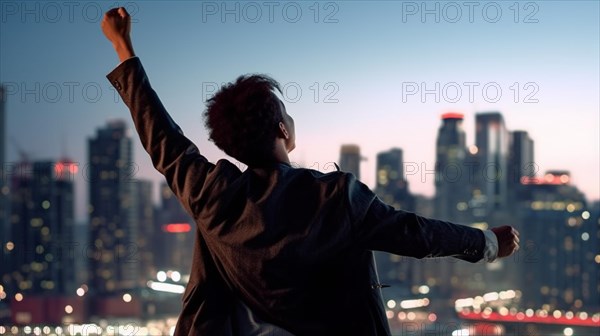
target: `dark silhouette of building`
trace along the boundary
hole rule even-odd
[[[600,253],[599,249],[600,245],[600,201],[597,200],[590,204],[588,214],[582,211],[583,226],[583,231],[580,235],[584,245],[584,250],[582,273],[582,297],[583,295],[582,304],[590,311],[600,311],[600,300],[597,299],[600,297]],[[577,301],[575,301],[575,307],[577,307]]]
[[[357,145],[351,144],[341,145],[340,156],[340,169],[345,172],[353,173],[357,179],[360,179],[360,161],[361,163],[360,147]]]
[[[510,184],[520,184],[522,177],[533,177],[537,174],[538,167],[534,160],[534,143],[526,131],[513,131],[509,133],[511,138],[510,144],[509,159],[509,177],[511,177],[509,180]]]
[[[9,206],[8,202],[9,188],[7,178],[6,170],[8,162],[6,162],[6,143],[5,145],[6,137],[5,115],[6,95],[4,87],[0,84],[0,234],[2,238],[0,238],[0,249],[3,249],[6,243],[6,239],[9,235]],[[5,272],[0,270],[0,280]]]
[[[466,137],[462,125],[464,116],[459,113],[446,113],[442,115],[442,124],[439,130],[436,145],[435,186],[435,216],[441,219],[457,222],[465,223],[470,220],[468,208],[468,203],[471,197],[471,183],[473,180],[473,165],[467,164],[469,155],[466,145]]]
[[[72,250],[74,250],[74,206],[73,175],[78,167],[70,162],[37,161],[35,162],[21,162],[18,166],[18,174],[12,175],[11,186],[11,235],[6,247],[8,251],[6,255],[10,272],[9,276],[2,278],[8,289],[7,293],[13,296],[16,301],[20,301],[29,296],[50,295],[74,295],[76,286],[75,281]]]
[[[132,198],[135,210],[135,217],[130,224],[137,226],[138,237],[137,238],[137,254],[139,258],[139,264],[140,272],[138,278],[138,287],[145,287],[147,280],[152,278],[156,275],[157,269],[154,260],[154,253],[164,253],[164,251],[155,251],[157,247],[153,245],[154,229],[154,206],[152,197],[153,193],[153,186],[152,181],[137,179],[132,182]]]
[[[477,215],[484,217],[500,213],[506,209],[506,203],[508,199],[508,164],[509,136],[502,115],[498,112],[476,113],[476,125],[477,171],[475,175],[477,187],[482,205],[478,210]]]
[[[87,174],[89,181],[89,209],[90,239],[91,249],[94,253],[89,256],[89,286],[91,295],[106,298],[135,288],[140,272],[140,267],[137,242],[138,238],[137,226],[135,221],[136,213],[132,190],[133,181],[132,176],[137,169],[132,159],[131,139],[127,135],[127,128],[124,121],[117,120],[110,122],[104,127],[98,129],[95,137],[90,139],[88,143],[89,167]]]
[[[523,178],[534,178],[539,168],[534,159],[534,143],[526,131],[512,131],[510,134],[510,147],[509,154],[508,181],[509,207],[514,210],[514,201],[518,199],[518,195],[524,185],[521,182]]]
[[[6,96],[4,87],[0,84],[0,245],[1,257],[0,262],[4,265],[8,265],[10,252],[7,247],[10,235],[10,224],[9,220],[10,216],[9,205],[9,186],[6,169],[8,165],[6,161],[6,143],[5,114]],[[0,267],[0,284],[9,282],[10,277],[10,270],[8,266]],[[6,318],[4,315],[7,310],[3,309],[6,301],[0,300],[0,324]],[[5,289],[0,289],[0,299],[5,299],[7,296]]]
[[[394,148],[386,152],[381,152],[377,154],[376,181],[376,193],[382,200],[398,209],[409,211],[414,211],[415,205],[414,197],[410,194],[408,181],[405,179],[404,172],[403,151],[398,148]]]
[[[522,180],[524,185],[519,196],[518,216],[520,220],[521,242],[522,247],[517,259],[521,266],[520,272],[522,281],[520,285],[523,293],[523,305],[531,307],[539,307],[547,304],[550,309],[573,310],[581,310],[584,303],[590,304],[598,299],[597,272],[586,266],[586,262],[591,263],[597,252],[597,245],[592,245],[598,239],[591,236],[597,234],[598,224],[591,221],[591,215],[584,196],[576,187],[570,184],[570,175],[565,171],[549,171],[542,177],[527,177]]]

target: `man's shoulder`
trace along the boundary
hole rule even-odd
[[[351,197],[360,196],[357,194],[365,195],[369,198],[372,193],[371,190],[351,173],[337,170],[329,172],[323,172],[309,168],[291,168],[287,178],[290,180],[295,180],[306,185],[313,185],[318,186],[322,189],[326,190],[328,194],[341,192],[348,197],[353,196]]]
[[[327,183],[342,183],[346,182],[350,180],[355,180],[354,175],[350,173],[337,170],[333,171],[327,171],[325,172],[310,168],[291,167],[286,175],[291,176],[299,177],[303,177],[307,179],[312,179],[316,182]]]
[[[221,189],[225,188],[235,181],[239,179],[242,174],[242,170],[241,164],[236,164],[226,159],[220,159],[213,164],[212,162],[208,167],[208,172],[206,181],[205,186],[209,186],[209,189],[216,191],[214,188]]]
[[[242,170],[243,164],[239,163],[234,163],[226,159],[219,159],[214,165],[216,170],[235,174],[241,174]]]

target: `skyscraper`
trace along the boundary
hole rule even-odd
[[[473,178],[473,167],[466,164],[468,155],[466,144],[465,133],[462,126],[464,116],[459,113],[446,113],[442,115],[442,124],[439,130],[436,145],[435,186],[436,190],[435,195],[435,216],[441,219],[466,223],[468,219],[468,203],[471,196],[470,183]]]
[[[140,268],[139,285],[144,287],[147,280],[156,274],[156,269],[154,261],[154,252],[159,253],[165,253],[153,247],[154,225],[154,206],[152,201],[153,189],[152,181],[138,179],[132,182],[133,201],[135,205],[135,217],[133,221],[137,227],[138,235],[137,244],[137,253],[139,257]]]
[[[20,173],[13,176],[11,183],[11,201],[13,205],[11,213],[11,229],[9,261],[12,272],[10,277],[11,290],[20,293],[25,297],[29,294],[73,294],[75,290],[75,279],[72,256],[68,251],[73,248],[74,214],[73,176],[63,171],[65,167],[69,172],[75,169],[68,162],[38,161],[32,163],[23,161],[19,166]]]
[[[360,148],[358,145],[350,144],[346,144],[341,146],[340,155],[340,169],[345,172],[353,173],[357,179],[360,179],[360,163],[361,159],[360,152]]]
[[[590,220],[592,214],[583,194],[574,186],[570,184],[570,177],[568,171],[550,171],[540,178],[523,178],[523,189],[520,194],[518,211],[520,222],[521,253],[514,258],[520,263],[519,277],[525,306],[540,306],[548,303],[550,309],[573,310],[581,309],[584,304],[597,307],[598,290],[596,274],[591,267],[586,267],[586,263],[592,263],[597,251],[597,224]]]
[[[89,283],[90,293],[105,297],[135,288],[139,273],[139,256],[137,252],[137,244],[138,234],[135,219],[135,208],[132,197],[132,176],[136,169],[135,164],[132,159],[131,139],[127,135],[127,129],[124,121],[118,120],[109,122],[105,127],[98,129],[95,137],[88,140],[89,167],[87,176],[89,180],[89,203],[90,241],[94,252],[89,261]]]
[[[499,112],[476,113],[476,136],[477,158],[477,171],[475,174],[476,183],[484,204],[481,215],[486,216],[505,209],[508,198],[508,165],[509,135],[502,116]]]
[[[376,181],[376,187],[375,192],[382,200],[398,209],[409,211],[414,211],[414,198],[409,194],[408,182],[405,178],[404,173],[403,151],[399,148],[393,148],[386,152],[381,152],[377,154]]]
[[[516,200],[518,199],[520,193],[523,188],[522,180],[525,178],[534,178],[539,168],[534,161],[534,143],[526,131],[514,131],[510,133],[510,144],[508,170],[508,188],[509,196],[509,206],[514,209]]]
[[[6,180],[5,167],[6,169],[5,145],[6,138],[5,121],[5,112],[6,96],[4,87],[0,85],[0,235],[3,237],[8,237],[9,232],[8,231],[9,224],[8,219],[9,215],[8,206],[8,184]],[[0,251],[6,242],[5,239],[0,239]],[[0,278],[3,272],[0,270]]]
[[[514,131],[509,133],[511,138],[510,145],[510,153],[509,158],[510,168],[509,172],[514,178],[510,181],[511,183],[520,182],[522,177],[534,177],[537,172],[538,168],[536,165],[534,160],[533,141],[529,136],[528,131]]]
[[[520,184],[522,177],[533,177],[536,175],[538,168],[534,160],[534,143],[526,131],[512,131],[510,134],[509,169],[509,184]]]

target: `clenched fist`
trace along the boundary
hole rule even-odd
[[[106,12],[101,23],[101,27],[104,34],[113,45],[121,61],[123,61],[135,55],[134,54],[130,36],[131,26],[131,19],[125,8],[120,7],[118,8],[114,8]]]
[[[511,255],[519,249],[519,232],[511,226],[501,226],[490,229],[496,235],[498,242],[498,258],[506,257]]]

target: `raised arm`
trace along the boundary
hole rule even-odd
[[[199,152],[196,146],[187,138],[183,134],[181,130],[170,117],[156,93],[152,88],[139,58],[135,57],[130,36],[131,19],[123,7],[116,9],[112,9],[106,13],[101,24],[103,32],[112,44],[121,62],[107,77],[111,83],[116,89],[129,109],[137,131],[143,146],[150,156],[154,166],[160,173],[164,175],[169,185],[186,209],[190,211],[190,202],[199,195],[207,176],[214,166],[205,159]]]

